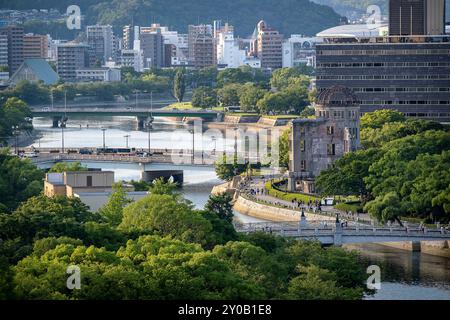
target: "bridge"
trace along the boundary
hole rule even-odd
[[[33,117],[40,117],[53,118],[53,127],[57,127],[63,118],[66,120],[71,116],[132,116],[136,117],[140,128],[144,128],[146,122],[150,115],[154,117],[166,117],[189,118],[200,118],[211,121],[217,120],[221,120],[224,113],[210,110],[197,110],[161,109],[157,109],[150,112],[150,108],[117,107],[113,108],[90,107],[50,108],[35,108],[37,107],[31,109]]]
[[[328,225],[316,222],[304,224],[297,222],[291,223],[253,223],[236,226],[239,232],[247,234],[257,232],[263,232],[281,236],[298,240],[315,240],[320,242],[324,245],[335,245],[340,246],[344,244],[359,243],[376,243],[399,242],[441,241],[450,240],[450,231],[443,229],[439,230],[435,229],[419,228],[381,227],[370,227],[358,224],[353,225],[348,227],[344,227],[339,223]]]

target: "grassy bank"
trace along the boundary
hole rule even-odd
[[[309,195],[297,193],[291,193],[283,191],[282,191],[273,185],[282,182],[280,181],[272,183],[273,182],[269,181],[265,184],[265,188],[268,192],[268,194],[279,199],[291,202],[294,200],[297,201],[301,201],[306,202],[320,200],[320,197]]]

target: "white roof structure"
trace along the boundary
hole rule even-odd
[[[376,37],[382,35],[382,32],[388,28],[388,23],[381,23],[379,24],[354,24],[342,25],[330,28],[323,31],[317,34],[316,36],[322,38],[343,38]]]

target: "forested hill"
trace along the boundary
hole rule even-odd
[[[82,8],[82,14],[86,15],[86,23],[97,23],[112,24],[116,31],[120,31],[123,25],[130,24],[133,20],[136,25],[148,25],[154,21],[181,32],[187,32],[187,25],[192,24],[211,22],[216,19],[226,21],[235,26],[236,34],[243,37],[250,35],[253,31],[258,21],[262,19],[285,35],[296,34],[312,35],[325,29],[339,24],[341,18],[334,10],[329,7],[313,3],[308,0],[235,0],[231,1],[215,0],[112,0],[106,1],[78,0],[77,4]],[[66,10],[67,6],[73,4],[73,0],[2,0],[0,4],[1,8],[14,9],[41,9],[56,8],[63,12]]]

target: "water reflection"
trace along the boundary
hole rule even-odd
[[[345,247],[351,250],[357,250],[360,254],[364,264],[368,266],[374,264],[380,266],[382,283],[381,288],[373,297],[368,297],[368,299],[439,299],[450,300],[450,259],[416,252],[411,252],[376,244],[358,244],[356,245],[345,245]]]

